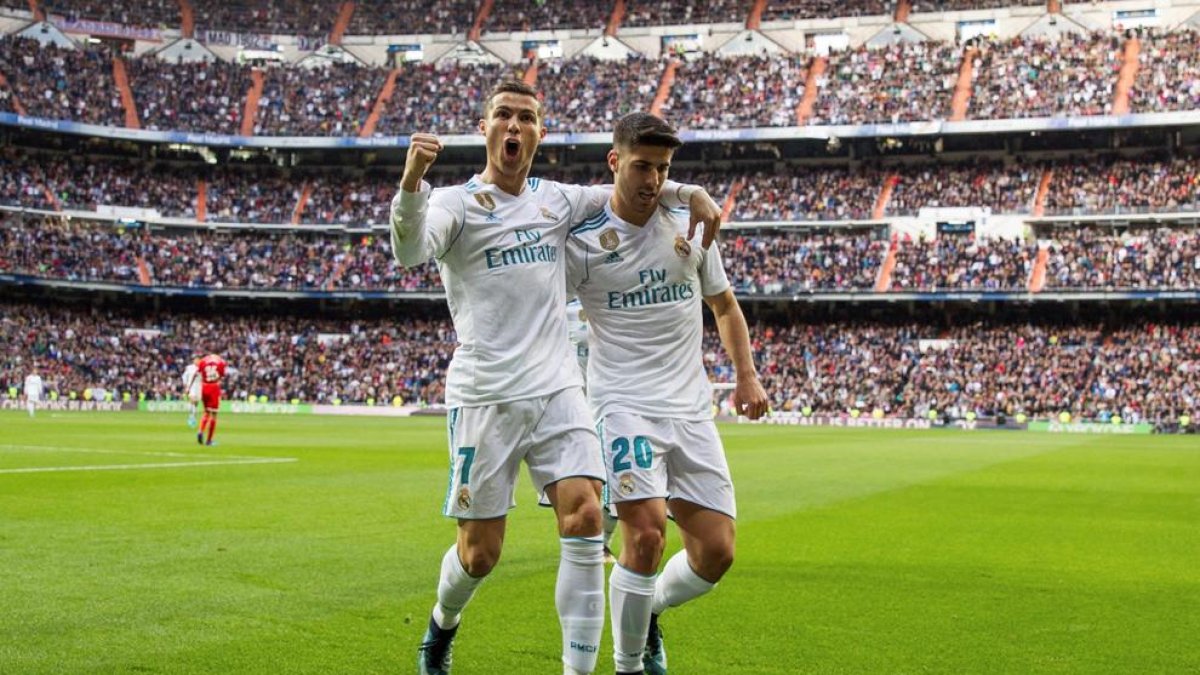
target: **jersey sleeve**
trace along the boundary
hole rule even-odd
[[[449,247],[452,234],[461,223],[447,206],[447,197],[452,198],[451,194],[441,190],[435,195],[428,183],[422,181],[419,191],[413,194],[400,189],[391,202],[391,238],[393,253],[398,263],[406,267],[422,264],[435,257],[441,257]]]
[[[722,293],[731,286],[724,269],[718,247],[714,245],[702,250],[702,257],[699,268],[700,285],[702,297],[710,297]]]

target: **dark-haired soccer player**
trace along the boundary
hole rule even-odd
[[[617,673],[666,673],[666,656],[657,622],[658,614],[710,591],[733,563],[736,508],[731,476],[711,412],[712,388],[703,365],[701,345],[703,331],[702,302],[712,309],[722,341],[734,364],[737,378],[733,399],[738,411],[753,419],[766,413],[767,397],[755,371],[746,323],[724,272],[718,250],[689,234],[688,214],[683,210],[666,208],[658,202],[679,140],[674,127],[648,113],[632,113],[618,120],[608,161],[615,176],[615,188],[608,204],[572,229],[567,245],[568,287],[575,289],[589,320],[588,396],[596,416],[608,479],[608,498],[616,504],[622,533],[621,555],[610,577],[611,620]],[[678,525],[685,547],[657,574],[663,553],[668,509]]]
[[[570,186],[528,177],[536,149],[546,132],[536,90],[518,81],[505,81],[488,95],[479,129],[485,137],[487,167],[464,185],[432,190],[422,178],[443,147],[435,135],[413,134],[399,191],[392,203],[392,241],[395,258],[406,267],[437,259],[459,343],[447,372],[446,396],[451,472],[443,513],[458,520],[457,542],[443,557],[436,601],[418,659],[420,674],[447,674],[451,666],[451,648],[464,607],[500,558],[508,510],[513,506],[519,464],[525,461],[536,489],[545,492],[556,513],[561,549],[555,596],[562,632],[564,673],[589,673],[594,671],[604,618],[600,491],[604,475],[597,439],[567,337],[563,308],[566,302],[564,245],[569,227],[604,204],[611,189]],[[696,221],[703,220],[710,240],[719,224],[720,209],[702,190],[672,184],[664,193],[673,205],[689,204]]]

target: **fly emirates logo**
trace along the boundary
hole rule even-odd
[[[613,309],[622,309],[681,302],[695,297],[695,291],[691,282],[667,282],[667,269],[645,269],[638,272],[640,288],[626,292],[608,291],[608,308]]]
[[[495,269],[515,265],[524,265],[542,263],[556,263],[558,255],[558,247],[554,245],[541,243],[542,233],[534,230],[516,229],[514,234],[517,245],[506,248],[493,248],[485,249],[484,254],[488,269]]]

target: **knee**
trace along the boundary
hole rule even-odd
[[[632,532],[626,544],[633,559],[639,569],[634,570],[645,573],[650,573],[658,568],[665,546],[665,533],[662,528],[650,527],[644,527]]]
[[[467,574],[473,577],[480,578],[488,575],[500,560],[500,549],[496,547],[475,546],[459,551],[460,560]]]
[[[561,536],[584,537],[596,536],[602,532],[602,513],[598,500],[590,499],[583,501],[573,510],[563,515],[560,530]]]
[[[718,582],[728,571],[732,566],[734,559],[735,548],[732,541],[721,541],[705,547],[702,552],[702,558],[696,572],[703,578],[712,583]]]

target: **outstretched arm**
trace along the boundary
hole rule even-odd
[[[736,380],[733,398],[736,412],[752,419],[757,419],[765,414],[768,408],[768,399],[766,393],[759,380],[754,366],[747,325],[743,314],[731,289],[726,289],[724,292],[703,298],[714,314],[722,343],[733,362]]]
[[[721,224],[722,209],[701,185],[683,184],[668,180],[664,184],[659,197],[659,204],[669,208],[688,208],[690,215],[688,238],[694,236],[696,228],[700,223],[704,223],[703,247],[708,248],[715,239]],[[584,187],[582,191],[582,201],[574,207],[571,222],[576,223],[600,210],[611,197],[613,189],[611,184]]]

